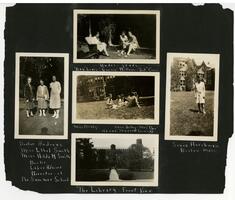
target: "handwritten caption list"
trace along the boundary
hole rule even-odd
[[[216,153],[219,149],[220,145],[216,143],[214,144],[206,142],[196,142],[193,141],[189,142],[172,142],[172,147],[176,149],[181,153]]]
[[[47,182],[58,183],[62,183],[69,182],[68,172],[66,172],[65,165],[69,162],[70,158],[70,152],[68,147],[64,147],[64,144],[46,141],[31,142],[33,141],[19,141],[20,151],[20,155],[28,167],[25,171],[29,173],[21,177],[21,181],[31,183],[36,182],[40,183],[41,182],[45,183]]]

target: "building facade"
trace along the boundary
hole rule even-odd
[[[174,91],[189,91],[193,90],[194,86],[194,84],[197,80],[199,76],[203,78],[204,81],[206,86],[206,90],[214,90],[215,72],[214,68],[212,68],[207,62],[207,65],[204,61],[199,65],[197,65],[193,59],[187,58],[175,58],[172,65],[171,72],[171,90]]]

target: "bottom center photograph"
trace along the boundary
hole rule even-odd
[[[71,141],[71,185],[98,186],[131,186],[158,187],[158,172],[159,150],[159,136],[156,134],[107,134],[100,133],[96,134],[77,133],[73,133]]]

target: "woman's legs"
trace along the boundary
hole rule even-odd
[[[206,114],[205,108],[205,104],[203,103],[201,103],[201,110],[203,114]]]
[[[29,113],[30,113],[28,109],[27,108],[26,113],[27,117],[30,117]]]
[[[107,45],[105,43],[103,50],[106,56],[110,56],[109,55],[107,51]]]
[[[43,111],[43,116],[46,116],[45,111],[45,109],[41,110]]]
[[[42,109],[39,109],[39,116],[42,116]]]
[[[53,109],[54,113],[52,117],[56,117],[56,110],[54,108],[54,111]]]
[[[58,119],[59,117],[59,109],[56,110],[56,114],[55,118]]]
[[[34,116],[33,113],[32,108],[30,111],[30,116]]]
[[[201,106],[200,103],[197,103],[198,107],[198,111],[200,114],[201,110]]]
[[[129,55],[134,48],[132,44],[130,44],[128,48],[127,56],[128,55]]]

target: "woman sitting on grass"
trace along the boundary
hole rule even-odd
[[[106,101],[106,108],[112,108],[113,107],[113,103],[112,94],[110,93]]]
[[[127,101],[126,106],[129,107],[133,107],[137,106],[139,109],[141,107],[138,100],[139,98],[137,92],[132,92],[131,95],[130,94],[127,98]]]
[[[109,98],[108,96],[106,103],[107,108],[116,109],[120,108],[124,106],[129,107],[133,107],[137,106],[139,108],[141,107],[138,100],[138,96],[137,92],[132,92],[131,95],[130,94],[127,98],[123,98],[125,97],[121,95],[118,95],[115,104],[114,101],[112,99],[112,94],[109,94]]]

